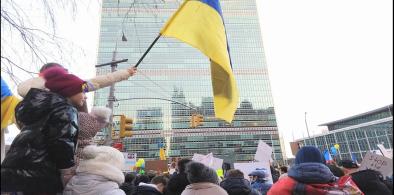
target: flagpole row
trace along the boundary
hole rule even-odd
[[[161,36],[160,32],[159,34],[156,38],[151,44],[148,49],[147,49],[143,55],[139,60],[135,66],[134,66],[136,69],[143,60],[147,54],[151,49],[153,46],[158,40]]]

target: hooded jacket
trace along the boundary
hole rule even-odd
[[[1,190],[7,192],[20,191],[53,193],[62,191],[63,187],[60,175],[59,169],[66,169],[74,166],[74,157],[77,141],[78,132],[77,117],[77,111],[72,105],[68,103],[67,99],[57,94],[43,90],[33,88],[17,106],[15,110],[17,124],[21,127],[21,131],[14,140],[1,166]]]
[[[123,164],[124,159],[123,154],[114,148],[106,146],[87,146],[83,151],[83,156],[84,160],[81,161],[76,171],[76,175],[68,182],[64,190],[63,194],[66,195],[125,195],[125,192],[118,187],[124,182],[124,176],[121,170]]]
[[[362,194],[350,177],[342,177],[337,183],[337,178],[332,174],[329,168],[325,165],[321,163],[301,163],[295,165],[291,167],[288,173],[288,177],[283,178],[273,185],[269,191],[268,190],[268,195],[275,195],[279,194],[284,195],[291,195],[297,193],[308,195],[325,195],[332,191],[337,193],[335,194],[345,194],[340,190],[343,190],[341,186],[337,185],[338,183],[343,184],[346,184],[346,187],[350,188],[351,194]]]
[[[259,194],[256,190],[252,189],[249,181],[243,178],[227,178],[219,184],[224,189],[226,190],[229,195],[259,195]]]
[[[202,183],[195,183],[188,185],[181,195],[228,195],[228,194],[224,189],[217,185],[212,183],[204,182],[200,182]]]

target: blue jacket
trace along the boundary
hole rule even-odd
[[[301,183],[310,184],[317,184],[322,183],[320,184],[329,183],[334,181],[337,179],[326,165],[319,163],[300,163],[302,164],[298,164],[291,167],[288,173],[288,176],[291,177]]]
[[[272,184],[267,183],[266,184],[264,180],[259,179],[251,183],[252,190],[253,189],[254,189],[258,191],[263,195],[266,195],[270,188],[271,188]]]
[[[256,190],[252,189],[252,188],[249,181],[243,178],[226,178],[225,180],[220,183],[220,185],[222,188],[226,190],[229,195],[259,195],[259,194]]]

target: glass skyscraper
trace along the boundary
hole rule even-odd
[[[368,151],[375,151],[379,150],[377,145],[382,144],[387,149],[392,151],[393,147],[393,105],[390,105],[367,112],[324,124],[320,126],[327,126],[329,131],[327,133],[297,140],[300,146],[312,145],[317,147],[322,151],[329,149],[337,143],[340,147],[337,158],[340,159],[350,159],[353,155],[360,163]]]
[[[273,159],[282,161],[282,155],[274,107],[265,59],[256,4],[256,0],[220,0],[230,49],[233,70],[238,86],[240,97],[238,109],[235,114],[233,122],[229,124],[214,117],[213,100],[209,59],[194,48],[177,40],[169,38],[160,38],[138,68],[137,74],[128,80],[116,84],[115,95],[116,99],[130,99],[115,102],[114,114],[124,114],[135,119],[134,136],[123,140],[126,152],[137,152],[138,158],[153,159],[159,157],[159,144],[164,144],[169,157],[191,157],[194,153],[205,154],[212,152],[217,157],[229,162],[253,160],[257,145],[260,139],[273,146],[274,152]],[[113,50],[117,50],[116,59],[128,58],[128,64],[119,64],[117,69],[123,69],[135,64],[157,35],[166,21],[182,3],[178,0],[103,0],[102,9],[100,39],[98,53],[98,64],[112,61]],[[98,90],[95,94],[95,105],[106,105],[109,92],[109,88]],[[190,128],[190,118],[193,113],[204,115],[203,125],[196,128]],[[97,69],[97,76],[110,72],[110,67],[101,67]]]

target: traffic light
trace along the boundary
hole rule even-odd
[[[203,121],[203,115],[197,114],[192,114],[191,121],[191,125],[189,125],[193,128],[196,128],[197,126],[201,126]]]
[[[122,115],[121,114],[120,123],[120,134],[119,132],[120,138],[129,137],[133,136],[132,135],[132,131],[131,133],[133,126],[132,127],[133,121],[133,119],[131,118],[126,118],[126,116]]]

